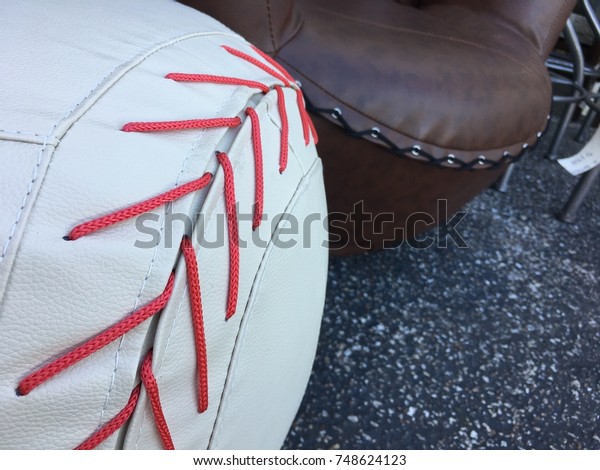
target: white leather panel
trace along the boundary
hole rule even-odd
[[[321,218],[310,225],[305,237],[292,247],[283,249],[271,244],[260,267],[238,336],[210,445],[211,449],[279,449],[296,414],[309,378],[316,349],[325,295],[325,282],[327,271],[327,249],[318,250],[326,240],[326,232]],[[325,213],[321,166],[320,161],[316,161],[313,168],[298,189],[286,212],[295,217],[302,223],[312,215]],[[303,243],[310,245],[310,249],[304,248]]]
[[[120,68],[145,52],[170,39],[193,33],[230,31],[223,25],[184,6],[168,0],[105,0],[101,1],[61,0],[57,2],[42,2],[34,0],[3,0],[0,28],[0,42],[3,46],[3,64],[11,64],[3,75],[0,88],[0,103],[18,102],[20,107],[0,113],[0,131],[23,131],[45,135],[49,133],[54,125],[69,114],[92,94]]]
[[[26,219],[30,208],[28,202],[32,195],[38,175],[43,174],[43,167],[54,147],[46,145],[28,143],[16,140],[0,140],[0,204],[0,299],[3,286],[10,272],[11,262],[14,257],[13,239],[19,239],[22,228],[21,220]],[[20,137],[15,133],[14,138]]]

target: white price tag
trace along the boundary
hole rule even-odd
[[[558,163],[567,171],[572,175],[577,176],[587,172],[600,164],[600,128],[598,128],[593,136],[581,151],[574,156],[558,160]]]

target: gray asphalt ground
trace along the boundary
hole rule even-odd
[[[468,214],[457,228],[469,247],[416,249],[405,245],[397,249],[354,257],[331,258],[326,305],[317,355],[308,390],[284,447],[288,449],[511,449],[519,448],[556,449],[600,449],[600,185],[596,185],[574,225],[563,224],[554,217],[578,180],[544,157],[549,143],[548,133],[533,153],[519,163],[508,195],[488,189],[467,206]],[[580,147],[568,139],[562,152],[566,155]]]

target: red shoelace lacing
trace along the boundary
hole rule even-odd
[[[241,86],[258,89],[264,94],[276,90],[281,129],[279,172],[283,173],[287,167],[289,128],[283,88],[294,88],[302,125],[305,144],[309,145],[311,134],[316,145],[318,137],[306,110],[302,93],[289,73],[269,56],[252,45],[252,50],[264,61],[229,46],[221,46],[229,53],[256,66],[281,82],[271,86],[257,81],[225,76],[201,74],[169,73],[165,78],[180,82],[191,82]],[[147,304],[135,310],[123,319],[65,354],[40,367],[20,381],[16,390],[18,395],[26,395],[43,383],[121,337],[161,311],[165,307],[173,292],[175,275],[172,271],[163,293]],[[159,434],[165,449],[174,449],[173,441],[162,409],[157,382],[152,370],[152,349],[143,359],[140,369],[140,383],[134,388],[126,405],[120,412],[79,445],[75,449],[93,449],[122,427],[130,418],[138,403],[142,385],[146,390]],[[197,255],[187,234],[181,241],[180,249],[185,263],[196,351],[198,412],[202,413],[208,409],[208,376],[207,353]],[[164,193],[128,207],[78,225],[70,231],[64,240],[73,241],[150,211],[207,187],[213,179],[213,174],[205,173],[202,177],[176,187]],[[229,284],[225,320],[231,318],[236,313],[239,287],[239,251],[234,172],[228,156],[225,152],[215,152],[224,176],[224,194],[228,229],[229,251]],[[129,122],[122,127],[123,132],[163,132],[190,129],[235,128],[243,123],[239,117],[218,118],[152,122]],[[252,226],[253,230],[259,227],[262,220],[264,199],[263,158],[259,115],[250,107],[244,111],[250,120],[255,167],[255,200]]]

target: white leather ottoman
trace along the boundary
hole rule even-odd
[[[320,162],[314,148],[315,137],[294,82],[246,42],[213,19],[168,0],[80,1],[43,2],[11,0],[4,2],[0,36],[5,52],[0,99],[0,416],[0,448],[226,448],[279,448],[302,398],[314,356],[323,306],[327,264],[324,222],[326,209]],[[297,235],[287,235],[297,220]]]

